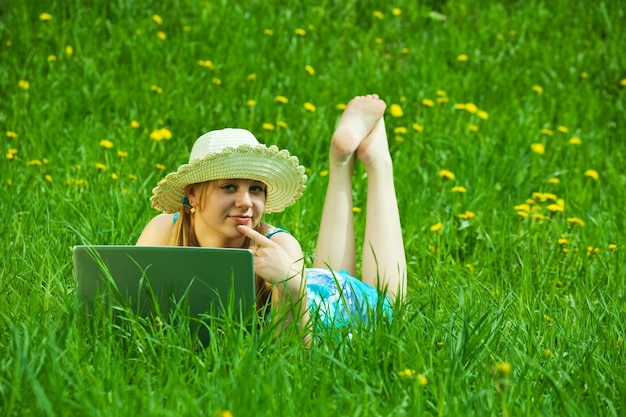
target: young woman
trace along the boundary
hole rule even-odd
[[[304,169],[288,151],[260,144],[250,132],[240,129],[227,129],[209,132],[198,139],[192,150],[189,163],[181,166],[176,172],[168,174],[153,190],[152,206],[164,212],[149,221],[138,241],[137,245],[170,245],[245,248],[253,250],[258,298],[265,302],[270,295],[273,316],[284,328],[295,320],[308,339],[311,312],[327,326],[341,326],[365,317],[367,311],[381,305],[388,312],[392,302],[402,300],[406,294],[406,263],[393,177],[393,170],[383,118],[386,105],[377,95],[357,96],[349,102],[332,137],[329,158],[329,182],[325,199],[313,267],[305,268],[300,244],[290,233],[260,221],[264,212],[278,212],[295,202],[305,189]],[[355,235],[353,226],[352,175],[356,158],[364,165],[368,179],[365,234],[362,257],[362,280],[354,278],[356,271]],[[378,293],[385,294],[385,299],[379,304]]]

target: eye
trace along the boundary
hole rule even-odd
[[[260,185],[251,185],[250,187],[250,191],[251,193],[255,193],[264,194],[265,192],[265,185]]]
[[[220,190],[221,189],[225,191],[236,191],[237,188],[235,184],[229,183],[225,183],[220,186]]]

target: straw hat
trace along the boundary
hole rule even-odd
[[[307,178],[296,156],[291,156],[287,150],[280,150],[274,145],[268,147],[259,143],[253,134],[243,129],[228,128],[208,132],[197,139],[192,149],[188,164],[184,164],[161,180],[153,190],[152,207],[167,213],[172,213],[182,209],[186,185],[221,179],[249,179],[263,182],[267,188],[265,207],[265,213],[281,212],[302,196]]]

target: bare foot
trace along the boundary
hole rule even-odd
[[[391,164],[391,156],[389,152],[389,146],[385,127],[384,118],[381,117],[377,123],[371,131],[359,145],[356,151],[356,157],[365,165],[367,172],[371,168],[375,168]]]
[[[352,99],[348,104],[333,135],[331,142],[330,156],[332,161],[340,163],[345,163],[351,161],[355,152],[364,140],[381,119],[384,113],[386,106],[385,102],[379,99],[378,95],[373,94],[365,96],[358,96]]]

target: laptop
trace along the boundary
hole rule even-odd
[[[212,316],[223,314],[225,308],[237,315],[245,315],[254,307],[256,299],[252,251],[244,249],[156,246],[108,245],[78,245],[73,247],[73,262],[78,296],[87,311],[91,311],[98,299],[108,305],[130,307],[139,315],[164,318],[175,309],[185,308],[193,319],[208,315]]]

